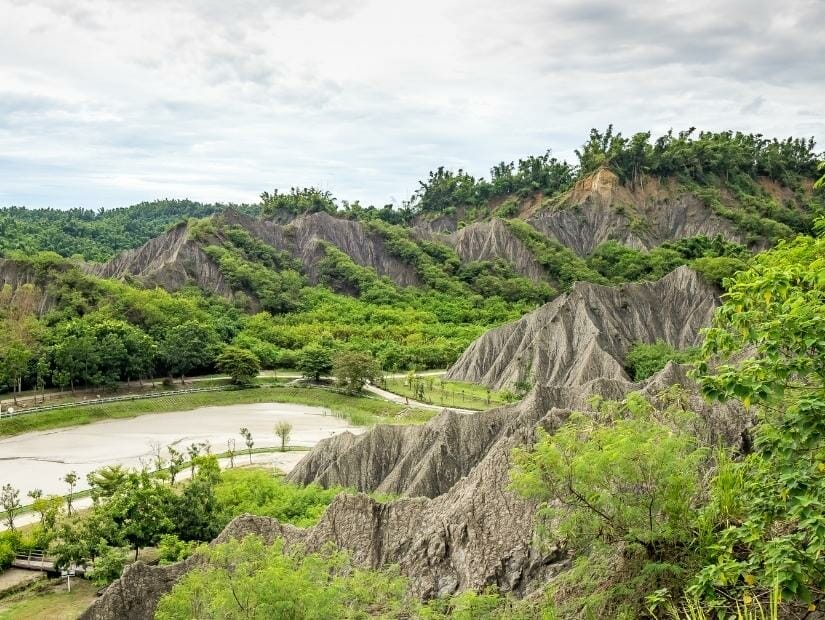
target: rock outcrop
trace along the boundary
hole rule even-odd
[[[387,250],[384,240],[379,234],[368,231],[361,222],[337,218],[325,213],[315,213],[297,218],[284,230],[293,243],[284,248],[300,260],[311,281],[317,282],[317,261],[324,256],[320,243],[325,242],[330,243],[346,254],[357,264],[375,270],[379,275],[387,277],[400,286],[410,286],[420,284],[419,276],[413,265],[401,261]]]
[[[319,275],[318,262],[326,256],[322,243],[329,243],[341,250],[359,265],[373,269],[380,275],[386,276],[401,286],[418,285],[420,281],[417,272],[413,266],[399,260],[388,251],[380,235],[368,231],[360,222],[336,218],[326,213],[316,213],[297,217],[286,225],[251,217],[231,209],[216,217],[219,223],[241,227],[254,237],[278,250],[286,252],[298,260],[311,283],[317,283]],[[133,277],[150,286],[159,286],[171,292],[188,285],[195,285],[206,291],[229,297],[232,293],[217,264],[204,250],[200,242],[190,237],[186,224],[182,223],[171,230],[136,249],[123,252],[107,263],[87,266],[89,272],[100,277],[119,278]]]
[[[599,244],[609,240],[614,240],[637,249],[649,249],[665,242],[698,235],[713,237],[720,235],[727,240],[742,243],[746,241],[745,236],[738,232],[732,222],[717,215],[695,195],[654,179],[647,179],[645,184],[632,190],[620,184],[618,177],[607,169],[602,169],[580,181],[569,192],[534,212],[527,220],[541,233],[560,242],[581,256],[589,256]]]
[[[502,220],[495,218],[488,221],[477,222],[447,234],[436,234],[421,228],[413,230],[418,236],[445,244],[453,248],[463,263],[485,260],[489,261],[500,259],[509,262],[517,273],[536,282],[546,282],[548,278],[544,269],[538,262],[533,254]]]
[[[53,308],[55,300],[48,290],[48,276],[37,273],[36,269],[30,264],[22,261],[0,258],[0,293],[5,304],[17,305],[23,314],[36,314],[41,316]],[[69,269],[69,265],[64,265],[59,269]]]
[[[472,343],[447,373],[447,378],[478,383],[497,389],[523,381],[548,386],[575,387],[597,379],[609,379],[630,383],[624,368],[624,357],[633,343],[663,341],[681,349],[697,344],[701,328],[707,326],[718,301],[718,291],[690,268],[681,267],[657,281],[609,287],[587,283],[576,283],[570,292],[561,296],[514,322],[488,332]]]
[[[288,545],[299,543],[311,552],[330,542],[351,552],[355,561],[370,568],[396,563],[409,579],[412,594],[424,598],[492,585],[522,594],[567,566],[568,558],[562,550],[542,547],[536,543],[533,531],[534,505],[507,490],[512,447],[532,440],[538,419],[552,429],[568,414],[558,410],[547,411],[539,395],[517,406],[506,408],[510,423],[501,427],[497,437],[469,473],[436,498],[406,497],[387,503],[380,503],[365,495],[338,495],[316,526],[305,530],[281,524],[277,520],[263,517],[240,517],[229,524],[216,542],[256,533],[267,541],[283,538]],[[160,597],[184,573],[195,565],[191,561],[169,567],[128,569],[82,617],[86,619],[148,619]],[[429,435],[440,447],[458,452],[463,448],[443,425],[444,436]],[[381,434],[381,427],[369,432]],[[425,428],[419,427],[410,431],[421,432]]]
[[[206,291],[225,296],[231,295],[232,291],[222,274],[216,262],[206,254],[199,243],[190,237],[185,223],[181,223],[164,234],[133,250],[123,252],[107,263],[98,265],[91,265],[88,270],[96,276],[111,278],[121,278],[134,277],[151,286],[158,286],[170,291],[174,291],[189,285],[193,284]]]

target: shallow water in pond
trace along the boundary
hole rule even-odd
[[[184,452],[191,443],[210,441],[214,454],[226,451],[228,439],[235,438],[238,452],[247,449],[238,429],[246,426],[251,432],[257,448],[281,445],[273,430],[277,422],[286,421],[293,425],[289,445],[312,447],[320,440],[347,430],[356,433],[364,430],[352,426],[345,420],[331,415],[328,410],[304,405],[274,403],[205,407],[189,411],[149,414],[133,418],[99,422],[77,427],[36,432],[0,439],[0,484],[10,483],[21,491],[20,496],[24,504],[29,503],[26,493],[37,487],[47,494],[65,494],[69,490],[61,478],[70,471],[76,471],[79,477],[77,491],[87,488],[86,475],[97,468],[114,463],[134,468],[152,462],[152,442],[159,442],[164,447],[171,445]],[[288,471],[306,453],[302,452],[288,452],[283,454],[258,455],[256,461],[274,464]],[[247,456],[241,453],[236,459],[238,464],[248,463]]]

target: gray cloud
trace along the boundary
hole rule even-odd
[[[817,0],[787,0],[781,10],[765,0],[705,0],[622,3],[603,0],[532,0],[504,5],[497,0],[424,0],[390,3],[373,0],[120,0],[0,0],[0,73],[0,204],[115,206],[160,196],[185,196],[205,200],[254,200],[263,189],[315,184],[344,197],[379,204],[406,199],[429,170],[443,163],[485,176],[493,163],[551,149],[560,157],[571,157],[591,128],[613,124],[624,132],[689,127],[754,131],[777,136],[795,134],[825,137],[825,62],[825,4]]]

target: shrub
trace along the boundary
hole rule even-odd
[[[680,351],[665,342],[658,341],[652,344],[640,343],[634,344],[628,352],[625,359],[625,364],[629,373],[635,381],[642,381],[648,378],[665,367],[670,360],[679,363],[686,363],[692,360],[696,354],[696,349]]]

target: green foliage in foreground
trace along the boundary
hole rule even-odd
[[[248,536],[242,541],[233,541],[201,551],[206,565],[187,574],[159,603],[155,617],[159,620],[186,618],[216,619],[275,618],[310,620],[325,620],[330,618],[399,617],[403,613],[405,586],[396,569],[369,571],[356,568],[346,554],[328,547],[316,554],[305,554],[298,548],[285,549],[282,540],[268,546],[255,536]]]
[[[687,363],[695,359],[697,352],[694,348],[681,351],[663,341],[658,341],[652,344],[642,343],[635,343],[628,352],[625,358],[625,363],[634,381],[641,381],[648,378],[665,367],[670,360],[676,363]]]
[[[354,565],[349,554],[329,546],[316,553],[306,554],[300,546],[286,548],[282,540],[266,546],[258,536],[251,535],[240,541],[233,541],[199,550],[203,563],[180,580],[170,592],[161,599],[155,616],[158,620],[188,618],[231,620],[245,618],[287,618],[296,620],[369,618],[439,620],[526,620],[536,618],[552,620],[552,610],[541,610],[539,605],[513,601],[493,591],[478,594],[470,592],[422,604],[408,595],[406,581],[394,565],[381,570],[365,570]]]
[[[219,523],[222,527],[235,517],[245,513],[278,518],[281,523],[289,523],[302,527],[310,526],[318,521],[328,505],[343,489],[335,487],[325,489],[313,484],[305,487],[288,483],[281,478],[264,469],[245,469],[227,470],[222,472],[220,481],[215,488],[215,494],[219,507]]]
[[[732,499],[719,514],[725,519],[708,551],[710,562],[700,573],[692,591],[720,604],[745,590],[764,599],[775,586],[785,599],[817,604],[825,599],[825,450],[825,238],[798,237],[755,258],[750,269],[737,277],[705,338],[703,354],[707,362],[700,366],[698,378],[706,396],[719,400],[738,399],[747,407],[758,404],[758,424],[755,435],[756,452],[734,465]],[[825,233],[825,220],[816,223],[820,233]]]
[[[651,613],[696,618],[760,617],[760,608],[775,617],[802,617],[821,606],[825,598],[825,400],[825,248],[824,238],[799,237],[755,258],[749,269],[736,275],[706,337],[696,375],[705,395],[715,400],[738,400],[746,409],[757,406],[751,442],[743,443],[744,453],[708,444],[711,436],[685,409],[690,399],[673,388],[649,402],[634,394],[620,404],[596,403],[595,412],[574,414],[552,435],[541,433],[535,447],[516,451],[512,485],[521,494],[540,501],[541,532],[548,542],[564,541],[579,556],[572,570],[550,583],[548,595],[564,618],[614,617],[635,618]]]
[[[657,589],[682,584],[677,577],[685,571],[679,564],[691,542],[701,495],[702,472],[709,454],[695,435],[695,416],[683,410],[678,402],[660,412],[637,393],[621,403],[602,403],[594,413],[575,413],[552,435],[540,430],[537,443],[530,449],[516,449],[511,475],[513,488],[523,496],[540,501],[539,518],[540,531],[550,541],[560,540],[582,557],[573,573],[552,587],[559,596],[567,588],[562,617],[618,617],[623,614],[630,618],[644,611],[644,596]],[[619,583],[616,577],[618,567],[634,576]]]

